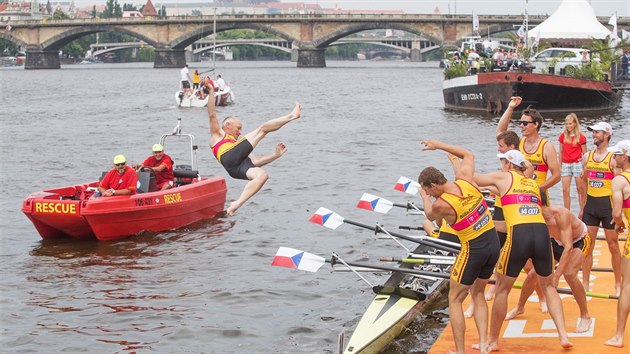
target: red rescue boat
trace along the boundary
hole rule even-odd
[[[181,134],[179,123],[174,134],[162,135],[160,142],[164,146],[166,138],[183,137],[190,140],[191,165],[177,165],[174,171],[175,179],[175,187],[164,191],[156,191],[154,174],[143,171],[138,172],[139,181],[138,193],[130,196],[99,197],[97,191],[98,181],[59,188],[49,189],[31,194],[23,202],[22,211],[31,221],[43,239],[66,237],[82,239],[95,237],[100,240],[116,240],[147,231],[157,232],[182,227],[201,220],[212,218],[224,210],[227,189],[224,177],[202,177],[198,176],[196,156],[197,147],[194,142],[194,136],[187,134]]]

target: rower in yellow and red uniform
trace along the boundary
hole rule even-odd
[[[519,144],[519,149],[530,163],[534,166],[535,174],[534,178],[539,186],[541,193],[546,193],[553,186],[561,180],[560,165],[554,145],[539,135],[539,131],[543,124],[543,117],[537,110],[530,105],[524,109],[520,118],[519,125],[522,137]],[[508,130],[509,122],[515,108],[520,105],[522,101],[522,97],[512,97],[508,107],[500,119],[496,129],[497,136],[502,133]]]
[[[499,255],[499,242],[489,210],[482,193],[472,183],[474,172],[474,155],[466,149],[433,140],[422,141],[426,150],[442,150],[462,159],[459,169],[455,172],[456,178],[454,182],[449,182],[440,171],[433,167],[427,167],[420,174],[418,180],[421,186],[420,193],[423,200],[425,214],[429,220],[443,220],[449,224],[461,242],[461,250],[451,271],[449,297],[450,320],[457,352],[464,352],[465,322],[462,303],[469,292],[475,305],[474,315],[481,345],[485,346],[487,342],[488,310],[483,292]],[[436,198],[433,203],[429,196]]]
[[[500,196],[504,215],[508,230],[507,239],[496,267],[497,279],[495,299],[493,304],[487,351],[499,351],[499,336],[507,311],[507,297],[516,279],[526,262],[531,259],[543,292],[546,296],[549,312],[557,329],[561,346],[568,349],[573,344],[569,341],[565,325],[562,303],[553,282],[552,274],[553,270],[552,254],[549,233],[542,214],[540,193],[537,184],[531,179],[524,176],[526,168],[526,161],[522,153],[516,150],[512,150],[497,155],[501,160],[501,171],[487,174],[475,174],[474,181],[482,188],[487,188],[492,192]]]
[[[619,295],[621,279],[620,264],[621,260],[617,234],[612,223],[612,203],[611,199],[612,191],[611,185],[614,174],[616,163],[612,158],[613,154],[607,151],[613,132],[609,123],[600,122],[588,127],[588,130],[592,132],[592,137],[595,149],[586,153],[583,159],[584,178],[587,184],[587,191],[586,202],[580,213],[582,219],[588,227],[588,233],[592,239],[591,246],[589,253],[585,260],[583,268],[583,283],[585,290],[589,290],[590,273],[593,263],[593,257],[592,253],[600,226],[604,229],[606,240],[611,256],[612,267],[615,279],[615,292]]]
[[[624,223],[624,216],[627,222],[630,222],[630,140],[622,140],[614,146],[606,150],[614,154],[614,160],[616,164],[622,171],[619,175],[615,176],[612,182],[613,217],[617,233],[623,233],[628,228]],[[621,348],[624,347],[624,335],[627,319],[630,312],[630,238],[627,236],[621,259],[621,272],[622,278],[621,289],[617,306],[617,323],[615,335],[604,343],[607,345],[613,346]]]
[[[267,121],[251,132],[239,139],[243,125],[240,119],[236,117],[226,117],[220,125],[216,113],[214,100],[210,99],[207,106],[211,134],[210,145],[215,156],[233,178],[249,180],[238,199],[232,202],[225,212],[231,216],[266,183],[268,176],[263,166],[279,158],[287,151],[287,147],[282,143],[277,143],[275,152],[258,158],[252,154],[253,150],[262,139],[269,133],[276,131],[286,124],[301,117],[301,106],[297,102],[290,114]],[[213,95],[215,91],[208,78],[204,78],[202,84]]]

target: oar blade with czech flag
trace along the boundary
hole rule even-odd
[[[393,207],[394,203],[388,200],[368,193],[364,193],[361,198],[356,207],[384,214],[388,213]]]
[[[312,272],[317,272],[325,262],[325,258],[296,249],[285,247],[280,247],[277,252],[272,262],[272,266],[278,266],[301,270]]]
[[[394,187],[394,189],[399,191],[414,195],[418,194],[420,186],[420,184],[408,178],[404,177],[401,176],[397,182]]]
[[[344,218],[338,214],[337,214],[330,210],[323,207],[320,207],[311,217],[309,220],[311,222],[322,225],[333,230],[337,228],[344,223]]]

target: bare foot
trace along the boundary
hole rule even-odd
[[[491,285],[488,289],[485,294],[485,300],[488,301],[492,300],[494,298],[495,290],[495,285]]]
[[[568,349],[574,346],[573,345],[568,339],[562,340],[561,340],[560,344],[564,349]]]
[[[620,348],[623,348],[624,346],[623,337],[619,337],[615,336],[616,337],[613,337],[604,343],[605,345],[612,346]]]
[[[589,330],[592,322],[592,320],[589,316],[589,318],[580,318],[576,327],[575,333],[583,333]]]
[[[297,119],[301,117],[301,106],[299,102],[296,102],[295,106],[293,110],[290,115],[291,115],[291,120],[293,120]]]
[[[476,350],[480,350],[480,352],[483,354],[488,353],[488,346],[485,346],[486,349],[485,350],[481,350],[481,346],[479,343],[472,345],[472,349]]]
[[[464,313],[465,318],[471,318],[473,316],[474,312],[474,307],[473,303],[471,303],[467,310]]]
[[[541,301],[540,304],[540,310],[542,313],[546,313],[548,312],[548,308],[546,302],[547,301]]]
[[[226,212],[228,216],[233,216],[234,214],[240,206],[235,202],[232,202],[226,211]]]
[[[508,312],[505,319],[506,321],[509,320],[513,319],[518,316],[524,313],[524,309],[522,308],[516,307],[509,312]]]

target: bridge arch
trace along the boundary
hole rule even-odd
[[[212,51],[224,47],[231,47],[244,45],[248,45],[265,47],[274,49],[285,52],[291,54],[292,51],[291,48],[287,48],[265,43],[227,43],[223,44],[218,44],[215,46],[210,46],[193,50],[193,54],[199,54],[204,53],[208,51]]]
[[[8,41],[25,49],[28,45],[27,43],[15,37],[8,32],[4,31],[0,31],[0,38]]]
[[[315,47],[319,49],[324,49],[332,43],[342,38],[358,32],[369,30],[382,29],[392,29],[399,30],[415,34],[435,43],[441,43],[442,39],[437,37],[436,35],[427,31],[421,31],[416,28],[405,24],[395,23],[384,22],[380,23],[366,23],[350,24],[339,29],[333,32],[328,35],[315,40]]]
[[[217,24],[217,33],[225,32],[229,30],[248,29],[257,30],[277,36],[291,42],[298,40],[289,34],[269,26],[261,25],[253,23],[238,23],[238,27],[235,23],[230,23],[228,24]],[[213,22],[208,25],[205,25],[183,35],[177,38],[169,43],[170,48],[177,50],[182,50],[188,46],[201,39],[212,34],[213,34]]]
[[[154,40],[142,34],[122,27],[102,26],[95,25],[97,26],[81,27],[74,27],[71,29],[58,34],[41,43],[41,49],[45,51],[52,51],[59,50],[67,44],[81,37],[92,34],[101,32],[122,33],[139,39],[147,43],[147,44],[155,47],[157,44]]]

